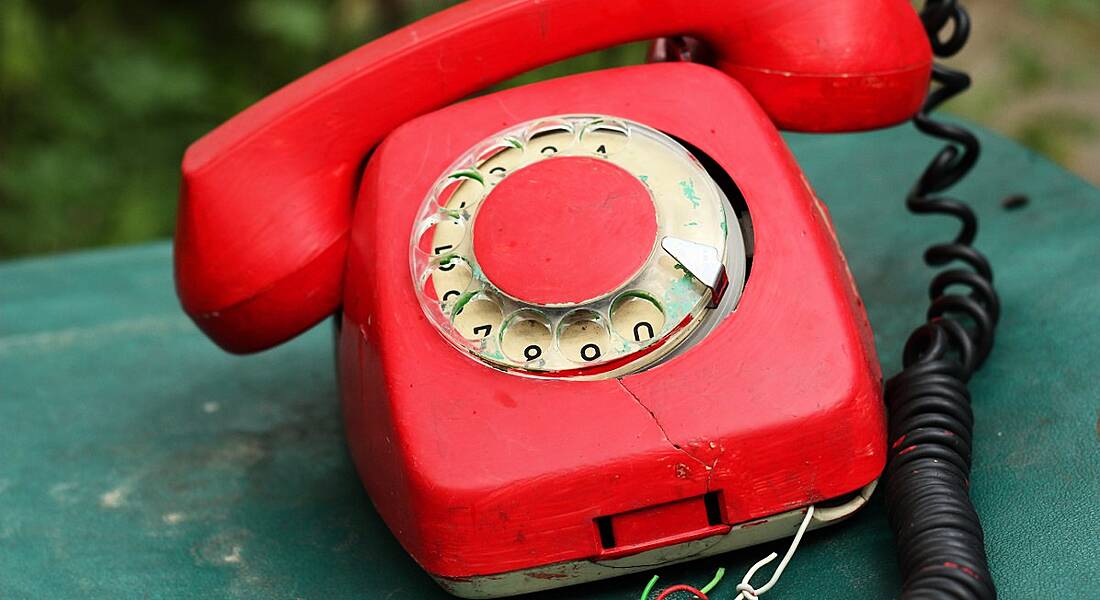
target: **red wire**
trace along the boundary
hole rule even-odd
[[[691,586],[682,584],[678,585],[675,585],[663,590],[655,600],[666,600],[671,595],[676,592],[685,591],[691,593],[701,600],[709,600],[707,596],[701,591]]]

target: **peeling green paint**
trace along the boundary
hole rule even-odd
[[[484,179],[478,171],[474,169],[462,169],[449,175],[448,178],[453,179],[471,179],[483,184],[484,184]]]
[[[663,302],[658,305],[666,315],[666,331],[685,317],[695,306],[698,300],[699,293],[696,288],[695,279],[683,265],[678,263],[673,267],[684,274],[679,278],[674,280],[663,295]]]
[[[452,320],[460,314],[465,306],[477,293],[477,291],[471,291],[462,295],[456,302],[451,315]]]
[[[691,180],[680,180],[678,183],[682,193],[687,200],[691,202],[694,208],[699,208],[701,200],[697,195],[694,188],[694,182]]]
[[[699,296],[695,288],[695,280],[685,269],[685,274],[680,278],[675,280],[664,295],[664,305],[666,316],[666,323],[677,323],[685,317],[694,307]]]

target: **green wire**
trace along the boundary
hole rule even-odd
[[[704,587],[699,590],[705,594],[710,592],[713,588],[717,586],[724,576],[725,574],[725,568],[719,567],[713,579]]]
[[[718,585],[724,576],[726,571],[725,568],[719,567],[715,575],[709,583],[699,590],[704,594],[708,593]],[[649,581],[646,587],[645,587],[639,600],[648,600],[649,596],[659,579],[659,575],[654,575]]]

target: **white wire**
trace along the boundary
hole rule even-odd
[[[778,581],[797,548],[814,514],[814,506],[810,505],[805,516],[793,539],[789,548],[769,581],[759,588],[754,588],[749,582],[758,570],[775,559],[778,555],[773,552],[750,568],[736,589],[739,593],[733,600],[755,600],[761,595],[770,590]]]

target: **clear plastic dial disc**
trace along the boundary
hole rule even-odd
[[[565,115],[528,122],[494,135],[461,156],[440,178],[422,204],[412,233],[410,263],[419,302],[432,323],[453,346],[490,366],[518,374],[543,377],[609,377],[651,366],[692,335],[725,293],[724,305],[730,308],[744,281],[745,257],[739,224],[722,192],[694,156],[670,137],[639,123],[613,117]]]

